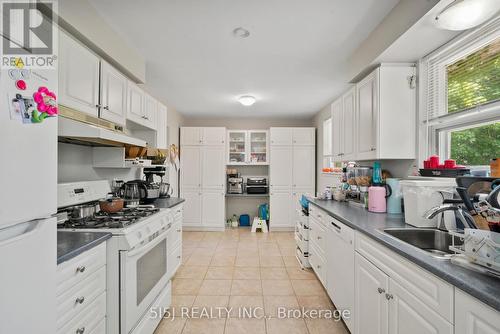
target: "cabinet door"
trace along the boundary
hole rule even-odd
[[[376,130],[378,110],[377,93],[377,82],[378,78],[377,73],[377,69],[356,86],[356,94],[358,102],[357,129],[358,133],[357,138],[357,155],[358,159],[371,159],[376,158]]]
[[[243,130],[230,130],[227,134],[229,146],[228,147],[228,164],[233,165],[241,165],[246,164],[248,159],[247,154],[248,150],[247,149],[247,131]]]
[[[389,334],[397,334],[401,333],[410,334],[453,334],[454,329],[453,325],[448,322],[433,310],[428,307],[394,280],[390,278],[389,285]]]
[[[128,80],[127,87],[127,119],[139,124],[143,124],[145,119],[144,118],[144,92],[136,85],[132,82]]]
[[[225,145],[226,129],[223,127],[204,127],[202,133],[202,141],[203,145],[219,146],[224,145]]]
[[[315,178],[315,150],[314,146],[294,146],[292,156],[292,188],[296,189],[297,188],[314,188]]]
[[[100,110],[100,118],[122,125],[125,125],[126,107],[127,79],[117,70],[104,61],[101,61],[101,103],[102,107]]]
[[[292,129],[293,128],[282,128],[276,127],[274,128],[270,128],[270,144],[273,145],[292,145],[293,141],[292,136],[293,138]]]
[[[291,215],[292,209],[292,195],[290,191],[271,191],[270,198],[270,229],[278,228],[293,228],[295,223],[292,219]]]
[[[348,161],[356,158],[355,150],[356,136],[356,130],[355,123],[356,125],[355,104],[355,89],[353,88],[343,95],[342,100],[343,105],[342,122],[343,126],[342,127],[342,141],[343,145],[342,154],[342,160]]]
[[[292,137],[293,145],[315,145],[315,128],[293,128],[292,131]]]
[[[181,181],[182,188],[189,189],[201,189],[201,147],[197,146],[182,146],[180,153],[180,159]]]
[[[224,229],[225,223],[225,194],[223,190],[203,190],[201,197],[202,197],[202,223],[203,227],[219,229]]]
[[[98,117],[99,91],[99,71],[100,61],[98,57],[65,33],[61,31],[59,41],[59,103],[67,107]]]
[[[262,130],[249,130],[248,133],[248,140],[249,156],[250,164],[269,164],[268,155],[268,131]]]
[[[296,224],[298,219],[299,219],[299,211],[301,211],[302,207],[299,201],[303,194],[304,195],[314,196],[314,188],[306,188],[304,189],[294,189],[293,188],[292,193],[291,214],[291,219],[294,224]]]
[[[379,334],[388,334],[388,302],[385,296],[389,289],[389,279],[387,275],[380,270],[358,253],[356,251],[355,256],[355,294],[354,325],[356,334],[364,334],[368,333]],[[399,333],[406,333],[405,330]]]
[[[342,121],[343,112],[342,99],[338,99],[332,103],[332,153],[333,156],[336,161],[342,161],[343,147],[343,119]]]
[[[144,125],[154,130],[156,130],[157,122],[157,118],[158,102],[151,96],[149,94],[145,94],[144,99],[144,118],[145,120]]]
[[[291,146],[271,146],[270,152],[271,156],[270,157],[271,161],[270,170],[270,184],[271,190],[288,189],[292,188],[292,168],[293,160],[292,158],[293,150]]]
[[[181,197],[185,199],[184,205],[183,222],[183,226],[195,226],[199,227],[202,224],[201,219],[201,210],[202,206],[201,195],[201,191],[196,189],[181,189]]]
[[[182,127],[181,130],[180,135],[180,139],[181,145],[201,145],[202,143],[202,128],[196,127]]]
[[[455,289],[455,334],[500,334],[500,312],[495,310],[469,295],[456,288]]]
[[[168,148],[168,144],[167,121],[167,107],[161,104],[158,104],[157,117],[157,124],[156,128],[157,132],[156,140],[157,138],[156,147],[159,149],[166,149]]]
[[[202,146],[202,162],[201,166],[202,174],[202,187],[205,191],[205,189],[213,189],[224,190],[225,180],[225,151],[224,147],[218,146]]]

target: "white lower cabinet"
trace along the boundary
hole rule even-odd
[[[476,299],[458,289],[455,289],[455,334],[500,334],[500,313]]]
[[[205,229],[209,230],[216,229],[224,229],[225,207],[225,195],[224,190],[203,190],[201,195],[202,201],[202,225]]]
[[[106,305],[106,243],[103,243],[91,249],[66,262],[61,263],[57,269],[57,280],[58,284],[57,291],[57,334],[75,333],[80,334],[87,333],[98,334],[105,333]]]
[[[201,189],[181,189],[181,197],[186,200],[184,204],[183,227],[196,227],[201,226]]]
[[[180,266],[182,262],[182,232],[183,210],[183,204],[180,204],[170,209],[174,212],[173,217],[173,221],[170,229],[167,235],[167,268],[168,276],[172,278]]]
[[[292,221],[291,213],[292,209],[292,195],[291,190],[272,190],[270,194],[270,208],[273,208],[270,212],[270,229],[275,229],[288,228],[293,226]]]

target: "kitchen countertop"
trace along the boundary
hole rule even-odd
[[[175,197],[170,197],[166,198],[159,198],[154,201],[153,204],[155,207],[162,208],[171,208],[175,206],[184,202],[185,200],[186,199]]]
[[[310,203],[314,204],[328,213],[332,216],[348,226],[362,233],[399,254],[419,266],[451,284],[475,297],[500,312],[500,279],[479,273],[453,264],[448,260],[436,259],[426,252],[386,234],[380,231],[390,227],[414,227],[406,224],[402,215],[395,215],[372,213],[362,208],[344,202],[340,202],[329,200],[321,200],[309,198]]]
[[[61,231],[57,231],[57,263],[58,265],[73,258],[86,251],[100,244],[110,238],[111,238],[112,233],[94,232],[83,232]]]

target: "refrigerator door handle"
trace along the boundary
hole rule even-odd
[[[17,224],[1,229],[0,230],[0,247],[6,245],[10,243],[19,241],[28,237],[36,232],[40,228],[41,222],[40,220],[33,220],[25,223]]]

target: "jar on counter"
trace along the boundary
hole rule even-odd
[[[500,177],[500,158],[492,158],[490,162],[490,173],[491,177]]]

